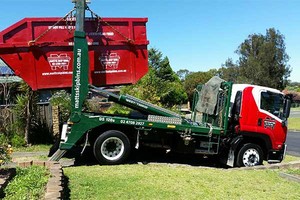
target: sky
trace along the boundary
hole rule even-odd
[[[235,62],[239,57],[235,52],[239,45],[251,34],[265,34],[268,28],[274,28],[285,36],[286,52],[290,57],[288,64],[293,68],[289,80],[300,83],[300,0],[91,0],[90,8],[101,17],[148,17],[147,30],[147,36],[150,43],[149,47],[156,48],[169,58],[171,66],[175,72],[181,69],[187,69],[194,72],[201,71],[207,71],[213,68],[220,68],[228,58],[232,58]],[[25,17],[62,17],[73,8],[72,0],[11,0],[7,1],[1,0],[0,25],[0,31]]]

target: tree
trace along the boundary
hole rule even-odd
[[[58,106],[59,108],[59,113],[61,121],[62,122],[66,122],[70,116],[71,108],[71,94],[69,93],[65,90],[56,90],[58,91],[54,91],[50,99],[50,102],[52,106]]]
[[[239,81],[239,76],[240,72],[239,71],[239,67],[235,64],[234,64],[232,59],[230,58],[228,58],[225,63],[226,64],[223,64],[221,68],[219,68],[217,73],[219,77],[227,81],[232,81],[230,82],[238,83]]]
[[[138,98],[152,103],[157,105],[161,105],[159,93],[158,95],[158,89],[160,85],[163,86],[160,81],[160,79],[156,76],[155,71],[154,69],[150,67],[148,73],[140,80],[139,80],[137,84],[128,86],[122,88],[121,92],[124,93],[132,95]]]
[[[188,99],[191,101],[192,101],[195,88],[200,84],[204,84],[210,79],[214,76],[217,75],[218,71],[214,69],[212,69],[207,72],[196,72],[192,73],[187,76],[185,81],[184,84],[185,91],[186,91],[188,95]]]
[[[176,72],[176,73],[182,82],[183,81],[184,81],[188,75],[192,73],[193,72],[188,71],[190,70],[185,69],[181,69]]]
[[[168,57],[164,57],[163,59],[163,55],[158,49],[152,48],[150,49],[149,50],[149,66],[154,69],[154,71],[157,77],[165,81],[174,81],[179,78],[178,77],[172,69],[170,65]]]
[[[289,83],[288,83],[287,87],[285,89],[289,91],[291,91],[300,92],[300,83],[298,82],[291,82]]]
[[[177,75],[172,69],[170,65],[168,57],[163,57],[163,55],[158,49],[150,48],[149,51],[149,71],[137,84],[123,88],[121,92],[131,94],[139,98],[148,101],[157,105],[161,105],[166,107],[170,107],[184,103],[187,99],[187,95],[181,82]]]
[[[24,139],[27,145],[30,144],[30,133],[34,119],[35,118],[34,113],[36,113],[37,93],[33,91],[32,90],[25,82],[21,82],[21,83],[18,88],[21,93],[16,96],[16,101],[15,106],[13,109],[17,117],[17,119],[16,124],[20,132],[24,131]]]
[[[241,77],[245,83],[256,84],[276,88],[281,90],[284,89],[287,83],[287,79],[290,75],[291,70],[288,64],[289,57],[285,51],[285,47],[284,36],[277,30],[271,28],[266,30],[266,35],[259,34],[255,34],[249,35],[247,39],[239,46],[236,52],[240,56],[238,62],[239,68],[239,72]]]

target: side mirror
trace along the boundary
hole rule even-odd
[[[285,99],[284,106],[284,108],[283,113],[285,118],[287,119],[290,115],[291,101],[290,99]]]

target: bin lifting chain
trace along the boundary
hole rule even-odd
[[[71,16],[72,18],[72,13],[74,12],[76,8],[75,7],[63,17],[54,24],[49,28],[41,34],[35,39],[28,42],[28,46],[32,46],[35,45],[35,44],[38,40],[44,36],[56,26],[61,22],[65,20],[67,21],[66,18],[67,20],[68,16]],[[68,24],[67,25],[68,27]]]
[[[126,40],[127,40],[128,43],[133,44],[134,42],[135,41],[127,37],[122,33],[114,27],[107,22],[102,19],[104,18],[102,18],[91,10],[87,5],[87,8],[85,8],[89,11],[90,11],[92,17],[92,19],[94,15],[97,18],[98,22],[98,24],[96,32],[100,31],[99,30],[100,24],[102,22],[109,27],[115,32],[121,36]]]
[[[68,19],[69,15],[72,20],[73,13],[76,9],[75,7],[63,17],[54,24],[49,28],[41,34],[35,39],[28,42],[28,46],[34,46],[37,41],[44,36],[49,32],[56,26],[61,22],[65,20],[66,21],[66,25],[69,26],[69,25],[67,21],[67,17]],[[100,16],[95,13],[87,6],[86,10],[90,11],[92,17],[92,19],[94,15],[97,18],[98,24],[96,32],[100,31],[99,30],[100,24],[102,22],[109,27],[115,32],[125,39],[128,43],[133,44],[134,42],[135,41],[127,37],[122,33],[107,22],[103,20]]]

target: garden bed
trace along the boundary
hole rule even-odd
[[[63,196],[63,174],[62,169],[60,164],[55,162],[41,161],[27,161],[25,162],[18,163],[18,167],[15,169],[0,169],[0,179],[4,183],[1,188],[2,192],[0,198],[9,199],[46,199],[61,199]],[[11,178],[14,177],[14,179]]]

